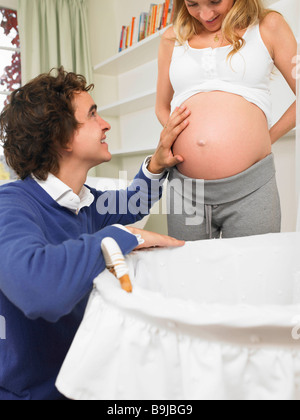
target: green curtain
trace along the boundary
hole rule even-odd
[[[22,83],[24,84],[41,73],[49,72],[53,68],[63,65],[67,71],[72,71],[84,75],[87,79],[88,83],[92,83],[92,69],[89,43],[89,39],[87,17],[87,7],[86,0],[19,0],[18,7],[18,17],[20,34],[22,61]]]

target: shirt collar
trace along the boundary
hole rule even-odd
[[[95,199],[94,195],[91,192],[87,187],[83,186],[78,196],[75,194],[72,189],[65,184],[59,179],[52,174],[49,174],[46,181],[41,181],[37,179],[33,176],[33,178],[51,197],[55,201],[61,206],[70,210],[74,213],[78,214],[82,208],[91,206]]]

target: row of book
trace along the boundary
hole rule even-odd
[[[132,18],[131,25],[127,26],[122,26],[119,48],[119,52],[124,50],[141,41],[147,37],[168,26],[173,22],[175,2],[172,0],[167,0],[162,4],[151,4],[149,12],[144,12],[140,14],[140,18],[138,19],[135,17]]]

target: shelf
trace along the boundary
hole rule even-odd
[[[156,148],[154,145],[151,149],[151,147],[143,149],[122,149],[114,151],[110,151],[111,155],[114,157],[118,157],[135,156],[145,154],[152,154],[155,152]]]
[[[112,76],[117,76],[121,74],[125,73],[151,61],[157,59],[159,46],[161,37],[168,28],[165,28],[139,42],[133,46],[119,53],[107,60],[99,64],[94,67],[94,72],[97,74]]]
[[[155,90],[151,90],[135,96],[98,108],[98,113],[105,117],[117,117],[155,106],[156,92]]]

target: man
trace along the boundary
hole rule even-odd
[[[0,115],[0,134],[3,141],[6,160],[22,180],[0,187],[0,315],[6,320],[6,340],[0,340],[0,400],[42,400],[63,398],[53,386],[57,375],[83,317],[88,297],[93,287],[93,281],[105,268],[105,263],[101,250],[101,241],[108,236],[114,238],[125,255],[136,249],[155,246],[182,246],[184,243],[168,237],[123,226],[142,219],[154,203],[160,199],[162,181],[166,176],[165,169],[175,165],[184,160],[179,156],[172,156],[172,144],[187,125],[189,113],[185,107],[176,110],[162,133],[159,145],[153,157],[145,161],[129,190],[114,193],[117,209],[122,208],[138,193],[139,208],[147,208],[146,212],[130,211],[114,214],[98,214],[97,205],[103,193],[84,186],[88,171],[93,167],[111,160],[105,136],[111,127],[97,113],[97,107],[89,93],[93,86],[87,86],[84,77],[66,72],[61,67],[56,74],[43,74],[12,94],[10,103]]]

